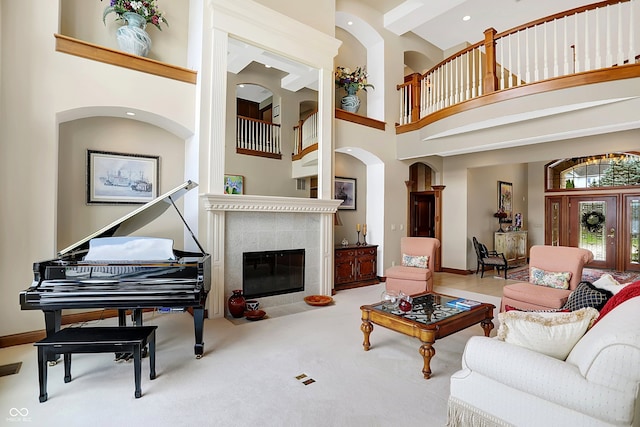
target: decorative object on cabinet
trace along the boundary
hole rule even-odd
[[[512,223],[513,219],[512,217],[513,213],[513,187],[512,183],[502,181],[498,181],[498,210],[506,213],[507,214],[504,218],[500,218],[499,221],[501,223]]]
[[[509,266],[518,265],[522,265],[527,263],[528,246],[528,232],[520,230],[522,231],[516,231],[494,232],[494,248],[495,252],[504,254],[504,255]]]
[[[112,204],[142,204],[153,200],[158,197],[159,177],[159,156],[155,156],[87,150],[87,204],[105,203]]]
[[[498,218],[499,226],[499,230],[498,228],[497,232],[503,232],[506,230],[503,230],[502,225],[502,220],[507,217],[507,213],[501,210],[498,210],[493,216],[496,218]]]
[[[244,177],[240,175],[229,175],[225,174],[224,179],[224,194],[244,194]]]
[[[334,254],[334,267],[335,271],[334,282],[334,288],[337,290],[346,289],[370,285],[379,283],[377,275],[377,245],[361,245],[336,246]]]
[[[351,210],[356,210],[356,178],[351,178],[335,177],[334,182],[334,198],[344,201],[338,206],[338,209]]]

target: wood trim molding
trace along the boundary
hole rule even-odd
[[[293,161],[300,160],[310,153],[318,150],[318,144],[314,143],[302,150],[300,153],[292,155],[292,159]]]
[[[366,126],[369,127],[380,130],[385,130],[386,123],[385,122],[363,116],[361,115],[355,114],[339,108],[335,108],[335,118]]]
[[[192,70],[165,63],[155,60],[130,54],[91,43],[79,40],[59,34],[54,34],[56,41],[56,51],[73,55],[109,64],[168,78],[192,84],[195,84],[197,80],[197,72]]]

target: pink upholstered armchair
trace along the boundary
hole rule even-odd
[[[440,242],[438,239],[425,237],[403,237],[401,240],[402,264],[388,268],[385,272],[387,290],[401,291],[406,294],[413,295],[433,290],[433,273],[435,270],[435,261],[436,251],[440,246]]]
[[[529,282],[520,282],[504,286],[501,307],[501,311],[505,310],[505,305],[527,310],[545,310],[561,308],[566,302],[571,291],[575,289],[582,278],[583,266],[593,260],[593,255],[591,251],[582,248],[558,246],[537,245],[531,247],[529,267]],[[568,282],[568,288],[564,289],[552,287],[560,283],[562,274],[557,273],[571,273]],[[531,283],[532,279],[546,285]]]

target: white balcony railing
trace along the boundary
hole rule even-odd
[[[264,154],[268,157],[277,157],[281,156],[281,138],[280,125],[260,120],[239,116],[237,116],[236,143],[236,151],[245,154],[253,154],[260,155],[260,153]]]
[[[400,112],[399,125],[413,123],[439,110],[489,93],[559,77],[613,67],[637,62],[637,47],[640,43],[640,30],[633,28],[638,24],[635,17],[640,16],[638,0],[610,0],[567,11],[523,25],[499,34],[493,29],[485,30],[485,39],[449,57],[422,75],[418,74],[398,87],[400,94]]]
[[[294,127],[294,155],[300,154],[318,142],[318,112],[316,111],[305,119],[300,121],[297,126]]]

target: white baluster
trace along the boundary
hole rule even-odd
[[[483,82],[482,63],[483,63],[482,56],[483,50],[482,52],[482,47],[479,47],[478,50],[478,96],[481,96],[483,93]]]
[[[595,17],[595,36],[596,34],[595,43],[595,69],[601,69],[602,65],[600,45],[601,44],[600,37],[600,33],[601,29],[600,24],[600,8],[596,8]]]
[[[466,74],[466,99],[470,99],[471,95],[470,81],[470,76],[471,70],[469,67],[469,58],[471,54],[471,52],[467,52],[466,57]]]
[[[530,69],[530,64],[529,43],[529,33],[530,33],[529,29],[525,29],[525,83],[528,83],[527,84],[531,82]]]
[[[499,62],[500,78],[500,82],[499,87],[501,90],[505,89],[504,72],[505,72],[504,67],[504,56],[503,49],[504,45],[501,38],[500,43],[500,57]]]
[[[553,24],[554,28],[553,45],[553,77],[557,77],[559,74],[559,68],[558,49],[557,26],[557,19],[554,19]]]
[[[590,46],[589,41],[589,35],[590,37],[589,28],[589,11],[586,11],[583,13],[585,22],[584,33],[584,53],[585,57],[584,66],[584,70],[582,71],[587,71],[591,70],[591,62],[589,52],[590,51],[589,46]]]
[[[509,34],[509,87],[513,87],[513,68],[511,68],[511,38],[513,35],[514,34]]]
[[[574,29],[574,53],[573,55],[574,67],[573,74],[577,73],[581,70],[580,66],[579,55],[578,22],[578,14],[576,13],[573,15],[575,16]]]
[[[618,47],[617,64],[618,66],[623,65],[624,61],[623,42],[623,34],[622,27],[623,23],[622,18],[622,7],[618,3]]]
[[[538,43],[537,26],[535,26],[530,29],[534,40],[534,77],[535,81],[539,81],[539,59],[538,61],[539,54]]]
[[[606,42],[605,63],[605,67],[611,67],[613,64],[613,56],[611,46],[611,32],[610,13],[612,6],[607,4],[606,9],[606,29],[605,27],[606,35]]]
[[[569,44],[567,30],[567,22],[568,18],[566,15],[563,19],[564,23],[564,41],[563,45],[564,49],[564,71],[563,75],[567,75],[571,72],[569,71],[568,52]]]
[[[629,10],[629,56],[628,54],[629,59],[629,63],[631,64],[635,63],[635,58],[636,54],[635,50],[634,31],[635,25],[634,16],[635,0],[631,0],[628,4]]]
[[[520,37],[521,31],[518,31],[517,36],[517,66],[518,86],[519,86],[522,81],[521,65],[521,44]]]
[[[548,23],[544,23],[544,46],[543,50],[544,54],[543,63],[543,76],[545,80],[549,78],[548,65],[548,46],[547,31]]]

